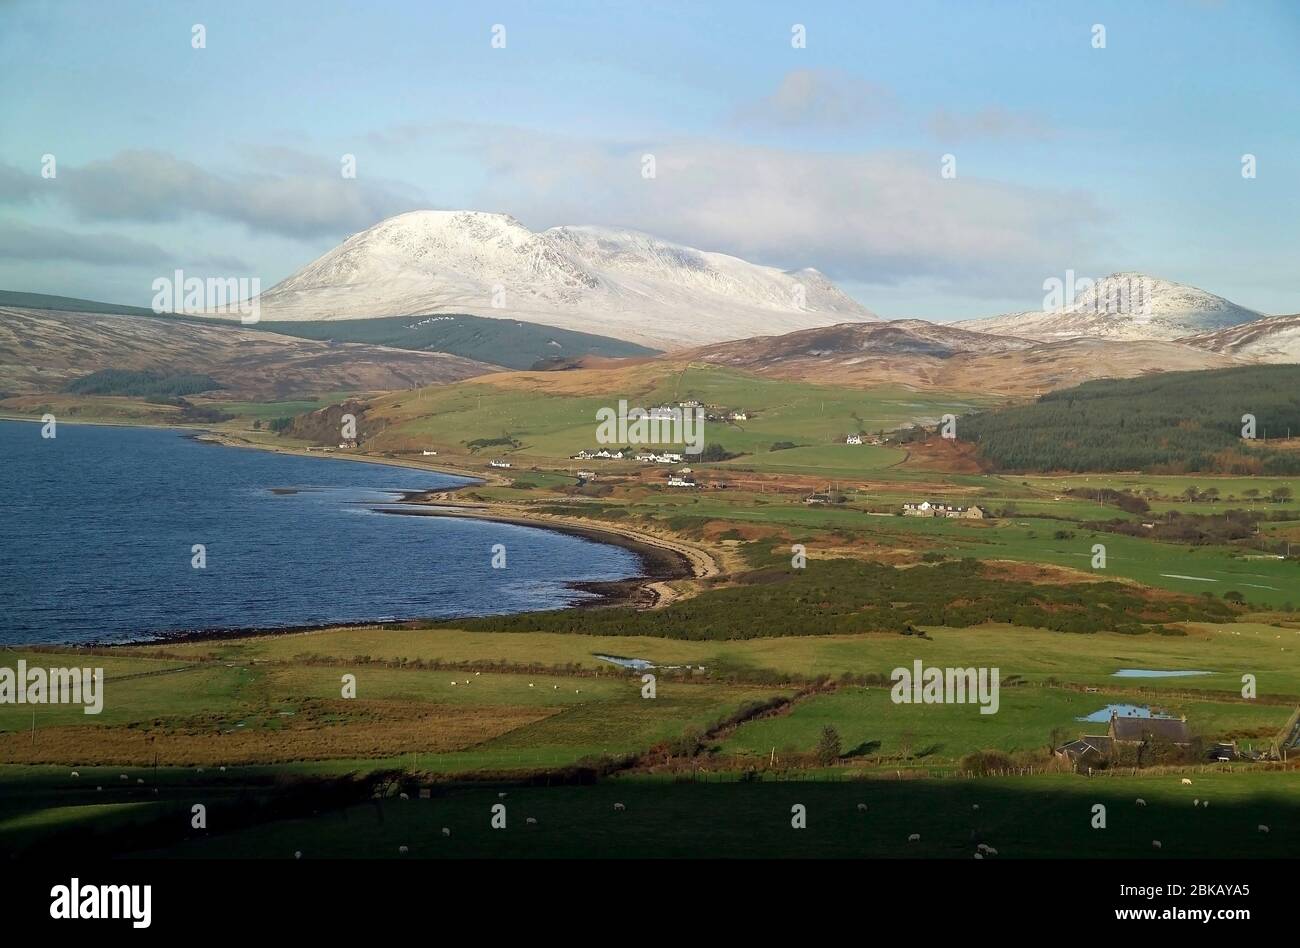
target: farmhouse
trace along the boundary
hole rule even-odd
[[[863,440],[860,434],[851,434],[846,437],[845,443],[848,445],[859,445],[863,444]]]
[[[592,471],[579,470],[577,473],[577,477],[583,480],[592,480],[596,479],[596,473]]]
[[[979,505],[967,507],[927,501],[904,503],[902,513],[906,516],[917,516],[974,519],[985,519],[989,517],[988,511]]]
[[[668,486],[673,487],[677,487],[694,488],[698,486],[695,480],[691,477],[674,474],[669,476]]]
[[[512,468],[512,463],[499,459],[495,459],[489,462],[490,466],[496,468]]]
[[[1098,759],[1108,757],[1116,744],[1123,745],[1142,744],[1152,740],[1166,741],[1183,747],[1191,743],[1191,737],[1185,719],[1127,716],[1121,716],[1112,711],[1106,735],[1084,735],[1055,749],[1056,756],[1066,757],[1077,763],[1089,764]]]

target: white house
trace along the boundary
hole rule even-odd
[[[863,442],[862,437],[858,434],[851,434],[847,436],[845,443],[849,445],[861,445]]]
[[[489,462],[491,467],[498,468],[512,468],[512,463],[503,460],[497,459]]]
[[[698,486],[696,482],[691,477],[685,477],[673,474],[669,476],[668,486],[673,487],[681,487],[694,488]]]

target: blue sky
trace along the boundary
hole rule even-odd
[[[0,287],[148,304],[152,279],[179,266],[196,275],[257,276],[267,288],[348,236],[390,214],[423,206],[508,211],[534,230],[566,223],[625,227],[784,268],[816,266],[881,315],[951,319],[1040,306],[1044,279],[1135,270],[1196,285],[1263,312],[1300,312],[1300,3],[1185,0],[1130,2],[692,3],[546,2],[457,5],[426,2],[0,2],[0,281]],[[1241,177],[1242,154],[1256,155],[1257,178]],[[791,47],[792,24],[806,26],[807,48]],[[656,178],[641,177],[641,155],[656,155]],[[343,154],[356,155],[356,179],[339,174]],[[206,49],[191,47],[192,25],[206,27]],[[956,178],[939,175],[945,153],[956,158]],[[494,24],[505,26],[505,49],[490,46]],[[55,155],[57,176],[40,176],[45,154]],[[1105,49],[1093,47],[1093,24],[1105,26]]]

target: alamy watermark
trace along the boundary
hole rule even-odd
[[[1112,276],[1101,282],[1088,277],[1076,276],[1075,270],[1065,270],[1065,279],[1050,277],[1043,281],[1043,312],[1052,312],[1067,309],[1076,312],[1098,314],[1151,316],[1153,288],[1149,279],[1139,274]]]
[[[603,407],[596,411],[597,426],[596,441],[604,445],[685,445],[685,454],[698,455],[703,451],[705,413],[701,406],[666,406],[647,409],[637,407],[629,409],[627,401],[621,398],[617,408]]]
[[[169,313],[203,315],[238,315],[242,324],[250,325],[259,322],[261,282],[259,277],[186,277],[182,269],[176,269],[171,277],[159,277],[151,283],[154,294],[151,306],[154,312],[161,314]]]
[[[980,704],[979,714],[996,714],[999,708],[1000,673],[998,668],[954,668],[924,667],[921,659],[916,659],[912,668],[898,667],[891,672],[891,679],[894,683],[891,692],[891,700],[897,704]]]
[[[18,660],[16,668],[0,667],[0,704],[84,704],[84,714],[99,714],[103,707],[103,668],[58,668],[28,667],[26,660]]]

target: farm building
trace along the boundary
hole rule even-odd
[[[903,515],[971,519],[985,519],[989,517],[988,511],[983,507],[976,505],[969,507],[926,501],[916,503],[910,502],[903,505]]]

